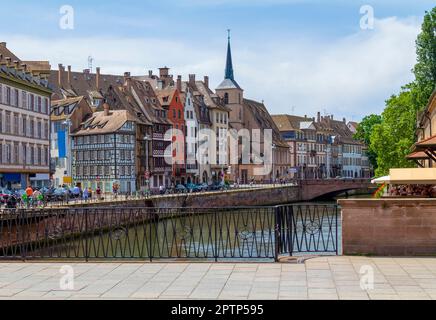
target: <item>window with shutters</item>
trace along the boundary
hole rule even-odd
[[[9,134],[13,133],[11,131],[11,114],[10,112],[6,112],[5,117],[5,133]]]
[[[11,105],[11,89],[10,87],[6,87],[6,99],[5,103],[8,105]]]
[[[21,106],[23,109],[27,109],[27,92],[23,91],[22,92]]]

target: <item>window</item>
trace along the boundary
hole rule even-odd
[[[226,92],[224,95],[224,103],[227,104],[229,103],[229,94]]]
[[[35,98],[33,94],[30,94],[29,96],[30,98],[28,100],[29,104],[28,102],[28,110],[33,110],[34,108]]]
[[[5,133],[11,134],[12,133],[11,130],[11,114],[10,112],[6,112],[5,117]]]
[[[37,104],[34,106],[37,107],[33,110],[36,112],[40,113],[41,111],[42,105],[42,101],[41,97],[38,96],[37,100]]]
[[[19,121],[18,114],[14,114],[14,134],[18,135],[19,133]]]
[[[9,144],[7,142],[5,148],[6,163],[11,163],[11,148]]]
[[[16,107],[20,106],[19,105],[19,93],[18,89],[14,89],[13,104]]]
[[[22,95],[21,106],[24,110],[25,109],[27,108],[27,93],[24,91],[22,91]]]
[[[37,138],[41,139],[42,137],[42,125],[40,121],[37,121]]]
[[[6,104],[9,105],[11,104],[11,89],[10,87],[6,87]]]
[[[30,120],[30,124],[28,134],[28,136],[32,137],[34,134],[34,121],[32,117]]]

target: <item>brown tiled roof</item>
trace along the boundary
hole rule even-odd
[[[300,130],[300,122],[309,121],[311,120],[308,118],[301,117],[292,115],[272,115],[272,118],[280,131],[287,131]]]
[[[282,140],[279,128],[276,125],[274,121],[264,104],[253,100],[247,99],[243,99],[243,105],[245,109],[251,112],[253,116],[256,120],[260,129],[272,129],[273,137],[273,142],[276,146],[289,148],[288,144]]]
[[[155,92],[159,101],[162,106],[168,106],[171,102],[173,98],[176,91],[176,89],[172,87],[168,87],[164,89],[159,89],[155,90]]]
[[[2,59],[0,59],[0,62],[6,62],[6,59],[7,57],[11,58],[12,63],[14,60],[17,61],[21,62],[21,60],[13,53],[4,45],[0,44],[0,55],[2,55]]]
[[[219,98],[210,88],[206,87],[206,86],[203,81],[196,81],[195,85],[199,93],[204,96],[204,101],[208,108],[215,109],[220,109],[220,110],[229,112],[231,110],[223,104],[221,102]]]
[[[136,117],[131,114],[128,110],[110,110],[108,116],[106,116],[104,111],[94,112],[91,117],[87,119],[81,124],[80,128],[73,133],[74,136],[94,135],[101,134],[112,133],[117,131],[128,121],[132,121],[138,123],[144,123]]]
[[[50,75],[49,83],[53,86],[55,94],[54,98],[60,98],[65,95],[72,96],[83,96],[87,101],[89,105],[92,105],[92,99],[96,97],[102,97],[108,100],[111,110],[128,110],[132,115],[144,114],[143,108],[139,105],[126,84],[123,76],[103,74],[100,74],[99,85],[97,89],[96,74],[92,73],[78,72],[71,71],[70,82],[68,82],[68,71],[62,71],[62,87],[59,86],[58,78],[59,70],[53,70]],[[139,99],[145,103],[147,97],[155,97],[155,103],[150,102],[150,108],[153,108],[153,106],[160,107],[158,100],[155,96],[153,90],[141,91]],[[148,84],[138,80],[131,79],[131,86],[139,88]],[[97,111],[102,111],[101,105]]]

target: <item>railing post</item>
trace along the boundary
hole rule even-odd
[[[335,211],[336,219],[336,255],[339,255],[339,251],[338,234],[338,211],[339,209],[338,204],[335,204],[335,209],[336,213]]]
[[[215,209],[214,214],[214,254],[215,262],[218,262],[218,243],[217,239],[218,235],[217,230],[217,213]]]
[[[275,242],[275,251],[274,258],[275,262],[278,262],[279,261],[278,257],[279,257],[280,244],[279,243],[280,239],[279,222],[279,208],[277,205],[274,209],[274,224]]]
[[[89,209],[85,208],[83,209],[83,213],[85,217],[85,261],[88,262],[89,260],[89,250],[88,245],[89,247],[88,240],[89,234],[88,225],[88,221]],[[68,214],[70,214],[70,211],[67,209]]]

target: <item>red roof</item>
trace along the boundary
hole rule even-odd
[[[428,148],[432,148],[436,147],[436,135],[431,137],[430,137],[426,139],[420,141],[416,143],[416,147],[420,149],[424,148],[424,149]]]
[[[427,154],[425,152],[421,151],[417,152],[414,152],[410,154],[407,156],[405,157],[409,160],[420,160],[427,159],[429,158]]]

